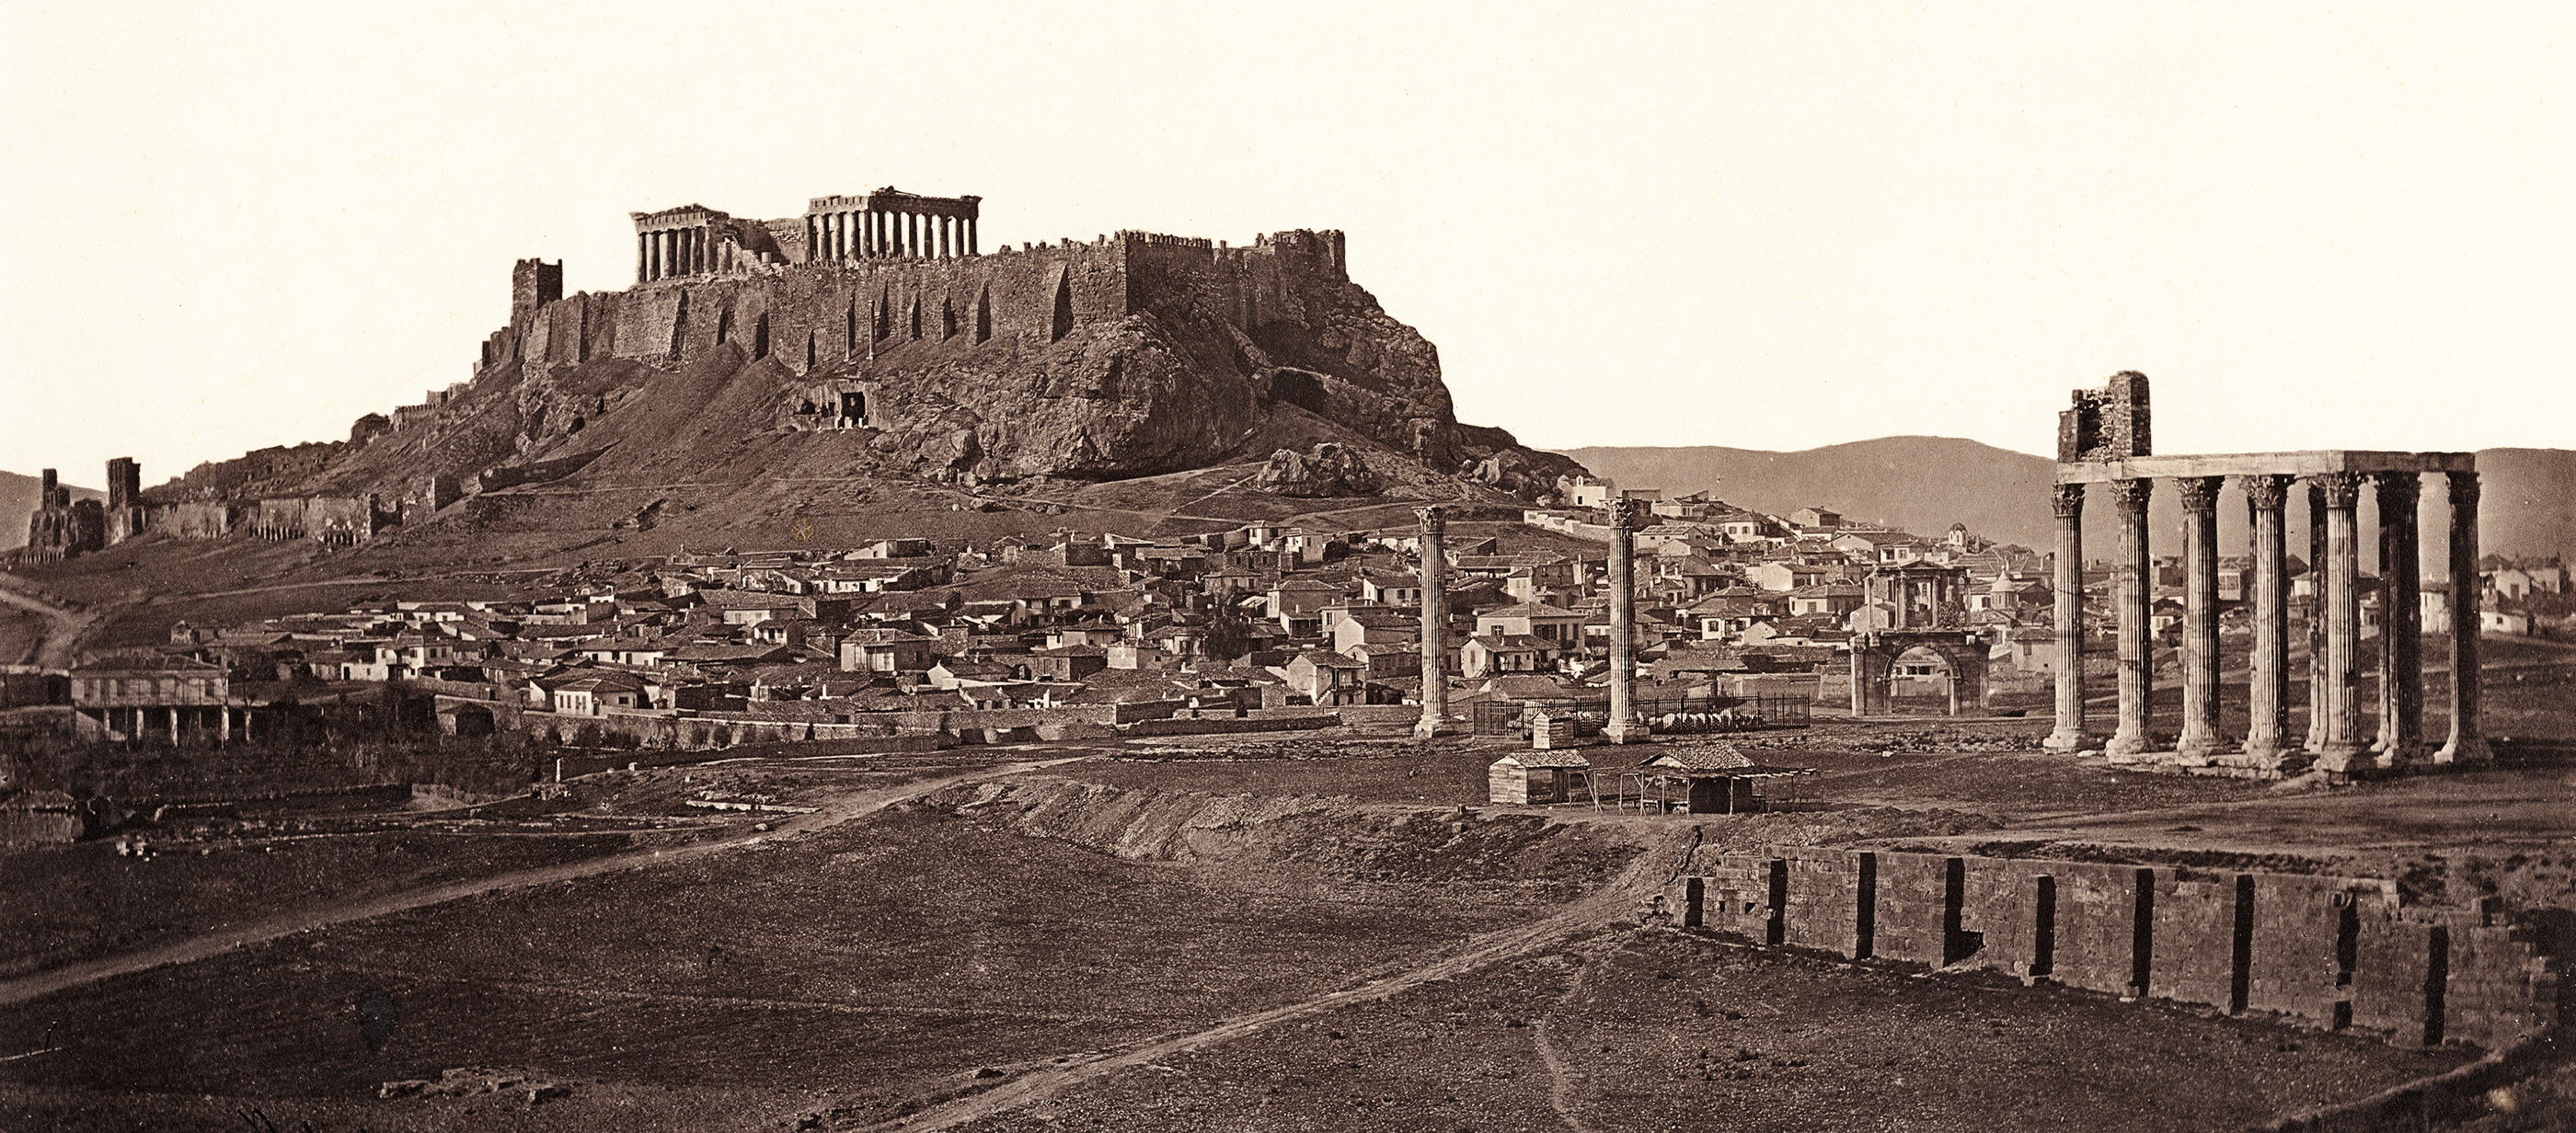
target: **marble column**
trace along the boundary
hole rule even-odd
[[[978,228],[978,218],[970,217],[965,219],[965,231],[966,251],[968,255],[980,255],[977,232]]]
[[[2249,686],[2249,730],[2242,750],[2249,763],[2278,769],[2283,754],[2288,686],[2288,655],[2286,541],[2283,509],[2291,477],[2284,475],[2256,475],[2243,478],[2249,508],[2252,572],[2246,583],[2246,595],[2252,616],[2253,638]]]
[[[950,228],[952,219],[943,215],[933,219],[936,239],[936,257],[944,260],[949,258],[951,249]]]
[[[2341,472],[2321,475],[2326,507],[2326,540],[2323,596],[2325,692],[2321,737],[2317,751],[2319,768],[2331,772],[2348,772],[2365,747],[2358,730],[2359,594],[2357,504],[2360,495],[2361,473]]]
[[[922,218],[920,214],[907,212],[905,216],[905,250],[907,255],[917,258],[923,256],[922,228]]]
[[[231,711],[228,705],[218,707],[217,711],[218,719],[218,743],[228,743],[231,738]]]
[[[2328,683],[2325,659],[2325,565],[2327,537],[2325,490],[2321,483],[2312,480],[2307,483],[2309,549],[2307,573],[2310,591],[2307,607],[2307,630],[2310,709],[2307,728],[2302,747],[2311,754],[2320,750],[2323,744]]]
[[[2055,726],[2043,745],[2050,750],[2077,750],[2089,743],[2085,719],[2083,655],[2085,638],[2084,623],[2082,512],[2087,486],[2077,483],[2055,485],[2051,504],[2056,523],[2054,575],[2055,657]]]
[[[1641,500],[1622,498],[1609,501],[1612,536],[1609,559],[1610,618],[1609,669],[1609,716],[1603,735],[1616,745],[1647,740],[1649,731],[1633,710],[1633,694],[1635,639],[1634,532],[1640,524]]]
[[[2119,544],[2115,604],[2118,627],[2118,715],[2116,729],[2105,748],[2111,762],[2128,763],[2152,749],[2150,731],[2153,682],[2151,608],[2151,564],[2147,513],[2153,486],[2152,479],[2130,479],[2111,482],[2119,521]]]
[[[1414,509],[1419,523],[1419,584],[1421,592],[1420,620],[1421,714],[1414,729],[1417,740],[1452,733],[1447,704],[1446,648],[1447,602],[1445,591],[1445,510],[1437,505]]]
[[[2423,743],[2423,690],[2421,656],[2421,584],[2419,522],[2420,474],[2409,471],[2376,473],[2375,479],[2381,526],[2381,731],[2373,750],[2379,751],[2381,767],[2402,766],[2420,756]]]
[[[2482,763],[2492,760],[2492,753],[2478,726],[2481,680],[2479,665],[2481,621],[2479,564],[2480,540],[2478,513],[2481,490],[2476,471],[2446,473],[2450,504],[2448,551],[2450,582],[2450,637],[2452,664],[2448,742],[2432,756],[2435,763]]]
[[[2176,750],[2180,764],[2206,767],[2228,744],[2219,727],[2220,687],[2217,568],[2217,513],[2224,477],[2181,477],[2177,483],[2185,515],[2185,607],[2182,638],[2183,722]]]
[[[650,253],[649,246],[649,236],[639,232],[638,239],[637,283],[649,282]]]

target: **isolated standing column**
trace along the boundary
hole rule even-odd
[[[2149,541],[2147,514],[2153,486],[2152,479],[2130,479],[2111,482],[2119,520],[2119,544],[2115,606],[2118,623],[2118,718],[2116,731],[2104,749],[2113,762],[2131,762],[2151,748],[2149,729],[2153,677]]]
[[[1634,717],[1633,698],[1635,620],[1634,611],[1634,533],[1641,508],[1638,500],[1622,498],[1609,501],[1612,536],[1610,551],[1610,706],[1604,736],[1616,744],[1645,740],[1648,730]]]
[[[2073,750],[2083,747],[2089,739],[2085,724],[2083,655],[2085,635],[2083,624],[2084,597],[2083,584],[2082,512],[2086,489],[2083,483],[2054,485],[2051,509],[2056,520],[2054,579],[2054,608],[2056,627],[2055,725],[2044,746],[2052,750]]]
[[[2181,477],[2177,484],[2185,515],[2185,605],[2182,640],[2183,720],[2176,754],[2185,765],[2206,765],[2227,744],[2219,729],[2220,668],[2217,605],[2217,512],[2223,476]]]
[[[1421,616],[1421,713],[1414,732],[1418,739],[1427,739],[1446,733],[1448,723],[1445,638],[1447,607],[1444,583],[1445,565],[1445,511],[1437,505],[1414,509],[1419,521]]]
[[[2283,752],[2288,686],[2287,580],[2284,507],[2290,477],[2283,475],[2257,475],[2244,478],[2251,523],[2252,576],[2247,585],[2253,625],[2253,651],[2250,660],[2249,703],[2250,724],[2242,752],[2262,765],[2278,767]]]

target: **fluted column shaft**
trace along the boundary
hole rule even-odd
[[[2118,624],[2118,718],[2116,730],[2105,752],[2115,762],[2132,762],[2152,747],[2149,731],[2153,679],[2151,609],[2151,568],[2147,513],[2154,481],[2132,478],[2111,483],[2119,520],[2119,543],[2115,607]]]
[[[2056,628],[2055,725],[2044,746],[2053,750],[2072,750],[2083,747],[2089,739],[2085,724],[2083,653],[2085,637],[2084,626],[2082,512],[2086,487],[2080,483],[2055,485],[2051,508],[2056,520],[2054,579],[2054,609]]]
[[[2414,472],[2377,473],[2376,484],[2382,532],[2381,732],[2376,746],[2382,767],[2400,766],[2417,758],[2423,745],[2423,692],[2421,654],[2421,583],[2419,521],[2420,475]]]
[[[638,239],[637,283],[649,281],[649,267],[650,257],[648,236],[639,232]]]
[[[1421,713],[1414,732],[1417,738],[1428,739],[1446,732],[1448,721],[1445,638],[1447,619],[1447,604],[1445,592],[1445,511],[1436,505],[1414,509],[1420,524],[1420,561],[1418,582],[1421,590]]]
[[[2361,476],[2357,473],[2328,473],[2318,478],[2325,488],[2326,540],[2324,572],[2325,696],[2318,766],[2330,772],[2347,772],[2364,747],[2358,730],[2359,594],[2357,506]]]
[[[2224,477],[2182,477],[2178,483],[2185,516],[2185,606],[2182,637],[2183,721],[2176,752],[2184,764],[2206,765],[2227,743],[2219,728],[2220,684],[2217,577],[2217,510]]]
[[[2478,510],[2481,491],[2476,471],[2447,473],[2451,509],[2448,546],[2450,582],[2450,638],[2452,661],[2449,735],[2445,746],[2433,755],[2434,762],[2480,763],[2493,757],[2478,720],[2481,689],[2479,662],[2481,625],[2479,563],[2480,540]]]
[[[1609,501],[1612,533],[1609,561],[1610,610],[1609,687],[1610,697],[1609,718],[1603,734],[1615,744],[1645,740],[1648,731],[1634,715],[1633,702],[1635,617],[1634,606],[1634,531],[1639,525],[1640,501],[1624,498]]]
[[[2282,475],[2256,475],[2243,480],[2248,500],[2251,532],[2252,575],[2246,584],[2253,625],[2253,653],[2250,659],[2249,704],[2250,724],[2242,750],[2252,763],[2278,768],[2283,754],[2288,686],[2288,655],[2286,541],[2283,509],[2290,477]]]
[[[978,227],[978,218],[970,217],[965,220],[966,229],[965,234],[967,255],[980,255],[977,231]]]
[[[2310,480],[2307,485],[2309,548],[2308,562],[2309,594],[2307,629],[2310,712],[2302,747],[2312,754],[2322,749],[2325,732],[2325,714],[2328,697],[2328,671],[2325,660],[2325,568],[2327,537],[2326,504],[2323,484]]]

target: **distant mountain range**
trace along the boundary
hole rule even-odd
[[[1646,448],[1598,447],[1557,450],[1624,487],[1659,487],[1672,494],[1708,490],[1732,504],[1777,516],[1810,505],[1921,534],[1937,535],[1958,521],[1980,536],[2046,551],[2055,538],[2049,503],[2054,461],[1954,437],[1901,436],[1788,452],[1706,446]],[[2481,542],[2486,553],[2516,556],[2576,554],[2576,450],[2502,448],[2477,452],[2482,485]],[[2150,512],[2157,554],[2179,553],[2181,514],[2174,491],[2158,491]],[[2113,550],[2112,512],[2105,493],[2095,492],[2086,509],[2087,556],[2107,557]],[[2438,556],[2447,500],[2437,481],[2425,492],[2425,543]],[[2231,492],[2221,526],[2223,552],[2238,553],[2245,543],[2244,509]],[[2304,501],[2291,507],[2292,553],[2304,555]]]
[[[29,519],[40,504],[42,478],[0,471],[0,551],[25,545],[28,533]],[[75,499],[104,499],[104,491],[74,487],[72,493]]]

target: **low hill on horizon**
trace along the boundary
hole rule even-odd
[[[1707,490],[1734,504],[1777,516],[1811,505],[1920,534],[1936,535],[1958,521],[1980,536],[2046,551],[2054,539],[2049,503],[2054,461],[1958,438],[1899,436],[1787,452],[1720,447],[1591,447],[1555,450],[1622,486],[1661,488],[1673,494]],[[2576,551],[2576,450],[2501,448],[2477,452],[2482,484],[2481,540],[2484,553],[2512,556],[2565,555]],[[2165,489],[2155,495],[2150,514],[2158,554],[2179,553],[2181,514],[2174,492]],[[2086,508],[2086,556],[2107,557],[2112,551],[2112,515],[2106,495],[2096,492]],[[2427,492],[2423,516],[2427,554],[2438,559],[2447,500],[2438,484]],[[2245,543],[2244,508],[2233,491],[2222,504],[2222,551],[2239,554]],[[2292,553],[2304,553],[2304,504],[2291,507]]]

